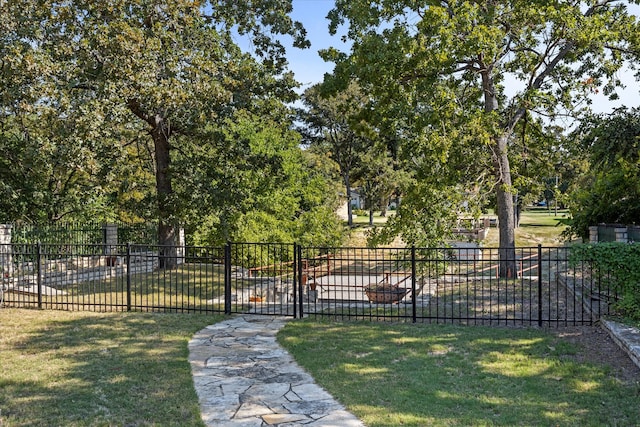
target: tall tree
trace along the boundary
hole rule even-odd
[[[591,89],[602,86],[607,94],[615,95],[616,73],[628,59],[637,59],[635,48],[638,44],[638,21],[627,10],[628,1],[607,0],[558,2],[549,0],[533,1],[468,1],[458,0],[436,1],[392,0],[367,1],[337,0],[335,9],[330,12],[331,31],[335,33],[342,24],[346,25],[346,37],[354,41],[349,55],[331,49],[324,53],[326,59],[337,62],[336,74],[357,77],[362,85],[379,99],[383,107],[393,106],[392,113],[405,117],[419,133],[438,133],[445,140],[455,140],[457,132],[470,125],[474,127],[476,143],[484,148],[485,154],[479,161],[486,162],[493,178],[484,184],[494,188],[497,201],[500,232],[501,275],[515,275],[514,195],[510,149],[516,127],[531,112],[554,118],[561,113],[573,110],[588,98]],[[450,149],[448,142],[436,147],[428,142],[440,139],[424,138],[427,143],[418,148],[420,153]],[[445,151],[441,158],[448,159]]]
[[[240,108],[261,108],[260,104],[268,99],[291,102],[295,83],[286,69],[285,49],[274,34],[292,35],[294,46],[307,47],[304,29],[290,18],[291,2],[213,0],[209,1],[178,0],[170,2],[159,0],[119,0],[107,2],[97,0],[41,1],[16,0],[9,3],[11,21],[16,24],[3,34],[4,41],[9,42],[23,53],[35,57],[34,66],[42,72],[35,82],[45,80],[52,91],[64,94],[65,102],[86,113],[86,120],[92,129],[101,129],[99,133],[118,133],[125,129],[146,133],[151,139],[159,224],[159,242],[171,251],[166,259],[169,267],[174,265],[175,226],[180,216],[180,199],[175,191],[176,167],[173,163],[174,151],[186,149],[185,144],[202,141],[200,130],[209,122],[219,120]],[[255,51],[251,54],[242,52],[233,39],[238,35],[250,38]],[[49,101],[40,97],[32,105]]]
[[[362,160],[355,171],[355,178],[362,195],[365,200],[365,206],[369,211],[369,225],[374,226],[373,219],[374,211],[378,209],[386,213],[386,208],[390,201],[391,195],[399,189],[401,185],[406,182],[406,172],[398,168],[397,162],[393,158],[385,145],[378,143],[369,148],[362,156]]]
[[[371,130],[360,116],[361,111],[368,106],[368,99],[360,90],[357,84],[353,83],[343,91],[336,94],[330,95],[325,92],[322,85],[318,84],[306,90],[302,98],[307,110],[300,111],[300,116],[304,123],[304,127],[301,131],[305,138],[305,142],[317,150],[322,151],[338,164],[345,189],[348,213],[348,225],[353,226],[351,199],[354,171],[360,164],[362,156],[372,143],[367,134],[371,135]]]

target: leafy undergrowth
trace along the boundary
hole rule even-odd
[[[279,335],[279,340],[314,377],[317,381],[344,404],[370,427],[398,425],[408,426],[499,425],[634,425],[640,417],[640,385],[625,383],[611,375],[611,367],[581,363],[574,357],[584,350],[574,343],[570,343],[542,330],[477,327],[459,327],[448,325],[421,325],[341,323],[323,323],[302,321],[289,323]]]

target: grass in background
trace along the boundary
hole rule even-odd
[[[188,342],[196,331],[219,320],[221,316],[126,313],[111,314],[83,312],[46,311],[2,308],[0,314],[0,426],[61,426],[120,425],[138,426],[153,425],[202,426],[199,407],[188,360]]]
[[[567,210],[558,210],[558,215],[556,216],[553,210],[550,211],[545,208],[529,208],[521,212],[520,227],[515,229],[516,243],[516,247],[532,247],[540,244],[546,247],[562,246],[565,240],[560,236],[566,227],[565,225],[558,225],[558,220],[564,218],[567,214]],[[498,228],[492,227],[489,231],[487,238],[481,242],[482,246],[487,247],[498,247]]]
[[[479,327],[458,327],[446,325],[422,325],[338,323],[325,323],[303,321],[290,323],[278,334],[279,341],[318,382],[370,427],[401,425],[405,426],[498,425],[635,425],[640,417],[640,389],[638,385],[624,384],[610,377],[610,367],[580,364],[572,360],[572,356],[584,350],[541,330]]]
[[[211,310],[223,312],[225,307],[207,301],[224,296],[224,268],[217,264],[184,264],[173,270],[160,270],[131,274],[131,305],[134,309],[150,310],[154,307],[159,310],[169,311],[174,310],[187,311]],[[52,296],[44,295],[42,299],[43,308],[53,308],[71,310],[98,310],[125,311],[127,307],[127,286],[125,273],[114,274],[113,278],[89,280],[61,286],[54,282],[45,284],[55,286],[64,291],[66,295]],[[12,293],[5,293],[4,306],[17,307],[37,307],[37,295]],[[254,283],[237,279],[232,281],[232,289],[256,287]]]
[[[538,207],[531,207],[521,212],[520,227],[515,230],[517,247],[533,247],[539,244],[548,247],[560,246],[565,244],[561,234],[567,226],[558,224],[558,220],[566,217],[568,210],[557,210],[557,217],[554,210]],[[355,228],[351,228],[347,246],[366,247],[367,243],[366,234],[369,229],[368,222],[368,216],[360,216],[354,219]],[[499,240],[498,229],[492,226],[489,231],[487,238],[481,242],[482,246],[489,248],[497,248]],[[384,226],[386,219],[378,214],[374,217],[374,226]],[[389,247],[400,247],[404,246],[399,238]],[[496,218],[493,213],[489,217]],[[396,212],[388,213],[393,216]]]
[[[386,216],[381,216],[379,211],[374,212],[373,221],[374,226],[377,226],[385,224],[390,216],[395,215],[395,211],[387,211]],[[366,214],[360,215],[354,215],[353,222],[354,226],[360,226],[369,227],[369,216],[368,211]]]

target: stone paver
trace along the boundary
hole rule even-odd
[[[336,401],[312,379],[276,341],[276,334],[288,319],[268,316],[256,316],[246,315],[231,318],[207,327],[195,334],[189,343],[189,357],[203,420],[207,426],[230,427],[276,426],[349,427],[364,427],[363,423]]]
[[[207,426],[228,427],[278,426],[283,427],[303,426],[308,427],[365,427],[362,422],[337,402],[323,389],[316,384],[311,376],[302,369],[285,350],[277,344],[276,335],[288,319],[269,316],[245,315],[231,318],[208,327],[195,334],[189,343],[189,357],[203,420]],[[640,330],[603,320],[603,326],[640,367]]]

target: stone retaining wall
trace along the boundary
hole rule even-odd
[[[126,257],[99,256],[83,257],[75,257],[70,259],[50,261],[46,262],[41,270],[41,284],[53,287],[63,287],[77,283],[106,280],[131,274],[149,273],[158,268],[159,264],[158,252],[141,252],[132,254],[130,260],[130,268],[128,269],[126,263]],[[18,267],[15,274],[8,277],[7,282],[15,285],[34,284],[38,282],[37,272],[33,263],[24,263]]]

